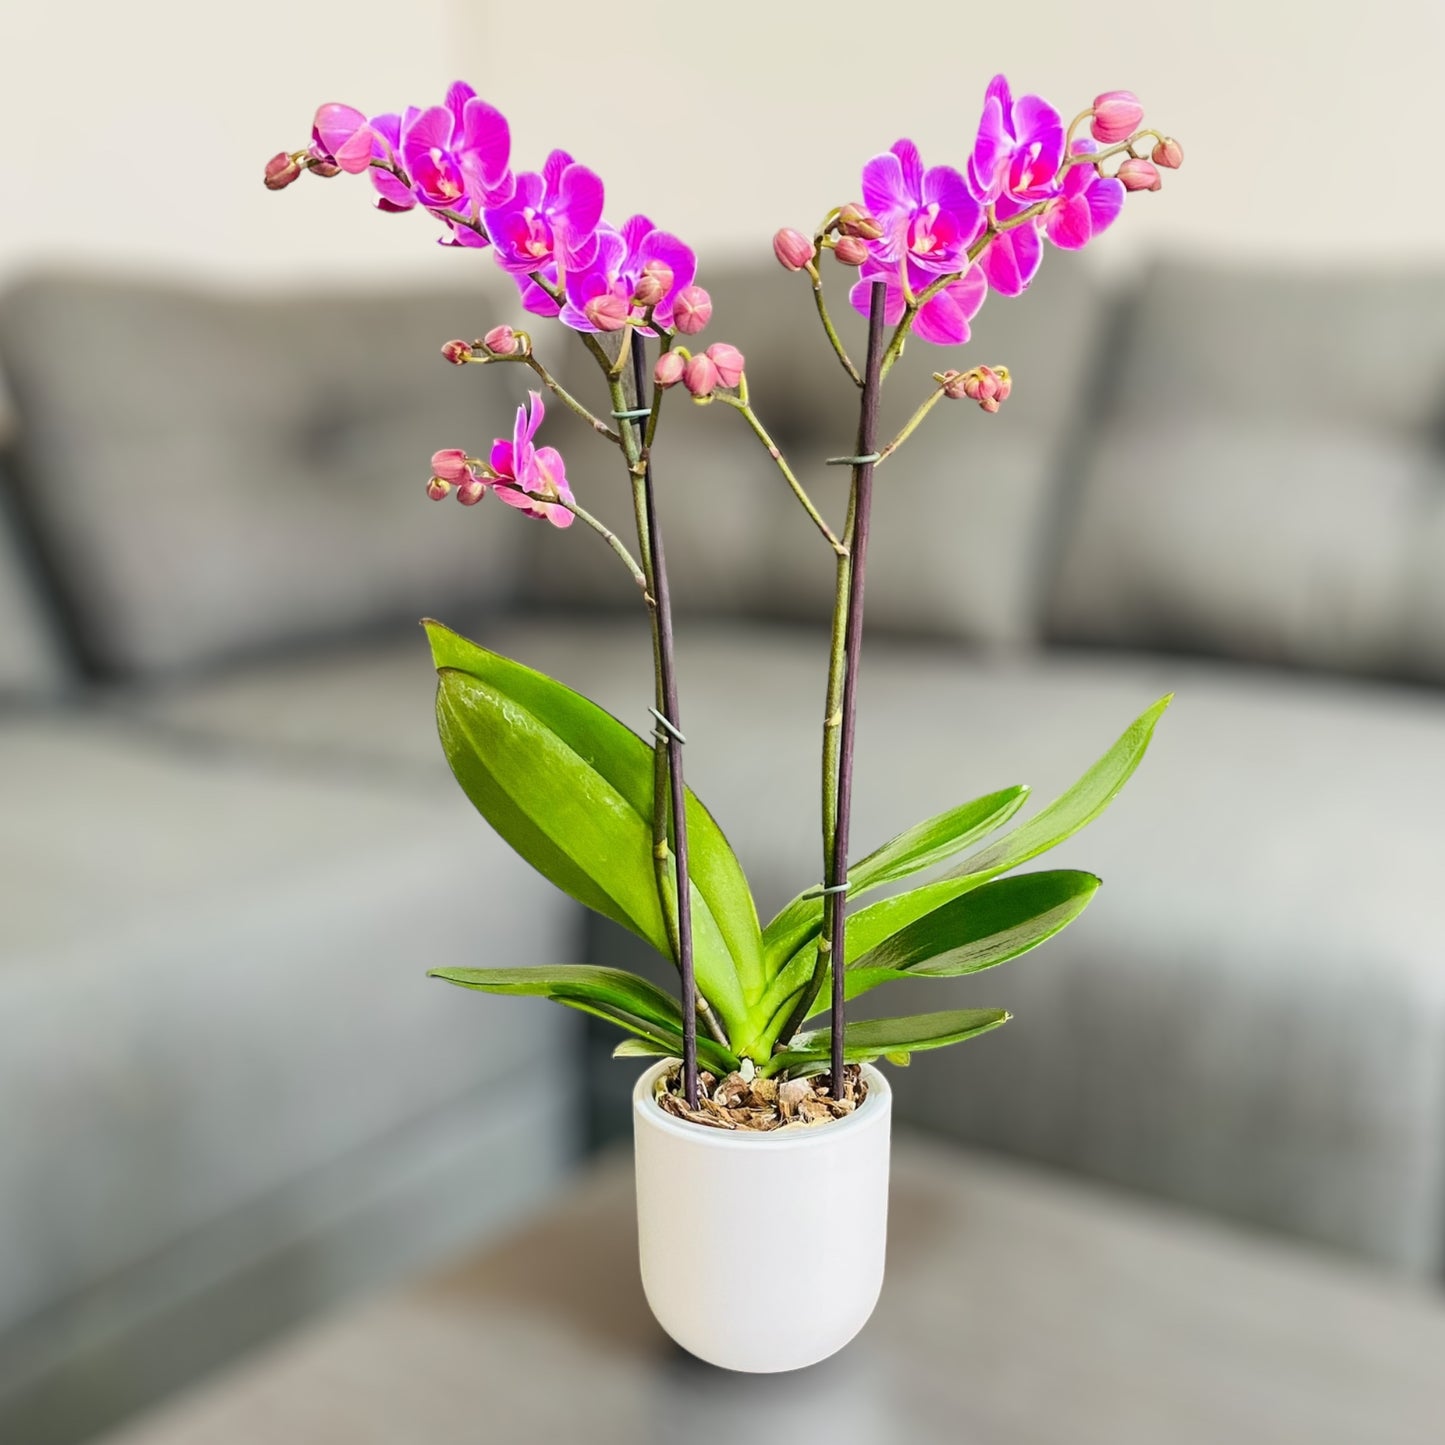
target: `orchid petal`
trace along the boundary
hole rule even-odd
[[[455,81],[448,89],[444,103],[447,110],[460,122],[466,106],[476,95],[475,89],[465,81]]]
[[[1092,224],[1092,235],[1096,237],[1104,232],[1118,216],[1124,203],[1126,191],[1122,182],[1111,178],[1097,178],[1085,193]]]
[[[466,101],[463,116],[461,148],[466,157],[474,157],[483,187],[490,189],[496,187],[506,175],[509,163],[511,139],[508,121],[499,110],[479,98],[471,98]]]
[[[890,148],[900,163],[904,190],[912,206],[918,204],[922,197],[923,177],[923,166],[918,146],[910,139],[902,138]]]
[[[1014,297],[1022,294],[1036,274],[1042,259],[1042,244],[1036,229],[1030,224],[999,234],[982,253],[979,262],[990,287],[1000,295]]]
[[[513,442],[500,438],[494,441],[489,457],[489,468],[501,478],[511,478],[515,477]]]
[[[891,151],[875,156],[865,163],[862,174],[863,199],[866,209],[888,229],[897,218],[912,211],[914,202],[905,189],[902,167],[898,158]]]
[[[603,212],[605,192],[601,177],[587,167],[572,162],[563,170],[556,184],[554,214],[562,222],[567,245],[574,251],[595,233]]]

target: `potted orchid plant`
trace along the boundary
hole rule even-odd
[[[526,312],[558,321],[596,361],[599,401],[583,400],[558,382],[530,332],[499,324],[476,341],[448,340],[441,352],[453,364],[526,368],[535,383],[509,437],[434,453],[426,494],[473,506],[489,495],[528,518],[595,533],[628,571],[651,621],[655,682],[648,739],[559,682],[427,621],[436,672],[440,741],[458,782],[485,819],[528,863],[576,900],[630,930],[677,965],[677,996],[625,971],[577,964],[443,969],[433,975],[473,990],[545,997],[610,1021],[626,1034],[616,1054],[650,1060],[633,1094],[641,1261],[645,1292],[662,1327],[691,1352],[730,1369],[790,1370],[833,1354],[867,1322],[883,1279],[891,1091],[877,1064],[978,1037],[1009,1020],[1001,1007],[852,1018],[852,1002],[882,982],[968,975],[1020,956],[1055,934],[1085,910],[1100,880],[1080,870],[1015,871],[1098,817],[1139,764],[1169,697],[1150,705],[1064,795],[990,842],[1022,809],[1028,789],[1013,785],[952,807],[858,857],[849,831],[873,481],[940,401],[966,399],[996,413],[1013,385],[1004,366],[944,369],[896,436],[879,434],[880,392],[909,339],[957,347],[987,295],[1018,296],[1038,270],[1046,243],[1078,250],[1114,223],[1129,191],[1154,190],[1183,157],[1177,141],[1147,128],[1132,92],[1105,92],[1068,122],[1038,95],[1016,97],[1001,76],[987,87],[980,126],[960,164],[927,166],[907,139],[864,164],[859,198],[829,209],[810,233],[784,227],[772,239],[777,262],[807,279],[827,350],[858,399],[847,508],[840,526],[828,522],[755,410],[743,354],[727,342],[700,343],[713,309],[689,246],[642,215],[610,225],[600,176],[559,149],[536,171],[514,171],[507,119],[460,82],[439,106],[371,116],[336,103],[318,109],[310,145],[267,162],[265,185],[280,190],[301,176],[369,175],[380,211],[424,211],[457,249],[487,250],[516,283]],[[821,746],[821,878],[762,926],[745,875],[715,819],[687,787],[661,495],[652,449],[671,395],[737,411],[809,518],[833,571],[835,596]],[[635,543],[615,535],[574,495],[561,454],[540,441],[546,394],[582,418],[616,458],[635,516]],[[856,273],[848,302],[868,320],[866,352],[851,357],[831,317],[824,276],[830,261]],[[759,1199],[785,1199],[810,1212],[805,1248],[789,1231],[754,1227]],[[787,1332],[754,1331],[745,1322],[787,1311]]]

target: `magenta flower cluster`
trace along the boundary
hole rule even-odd
[[[1131,91],[1105,91],[1070,126],[1037,94],[1015,97],[1002,74],[987,86],[979,128],[963,168],[924,165],[917,145],[904,138],[862,167],[862,201],[834,211],[814,241],[788,228],[774,236],[775,256],[788,269],[814,268],[821,247],[860,273],[849,299],[866,316],[874,282],[887,284],[885,320],[894,327],[912,312],[912,331],[936,345],[962,344],[989,291],[1017,297],[1041,265],[1044,239],[1063,249],[1079,250],[1114,223],[1128,190],[1159,189],[1159,169],[1183,162],[1179,143],[1161,136],[1148,159],[1134,150],[1144,111]],[[456,82],[440,105],[372,116],[333,102],[317,109],[309,150],[275,156],[266,166],[266,185],[281,190],[307,169],[321,175],[367,173],[383,212],[423,209],[443,224],[442,245],[491,250],[500,268],[513,278],[525,309],[581,332],[699,333],[711,318],[711,299],[696,281],[696,255],[685,242],[638,214],[615,226],[604,219],[605,185],[596,173],[559,148],[548,155],[539,171],[513,172],[508,120],[464,82]],[[477,502],[488,488],[529,515],[569,526],[571,497],[560,455],[532,442],[544,408],[535,392],[511,439],[498,439],[486,465],[451,449],[436,454],[429,494]],[[664,351],[654,379],[663,388],[681,382],[700,400],[741,381],[742,356],[720,342],[695,356]],[[503,326],[479,343],[449,342],[442,352],[455,362],[513,356],[521,342]],[[995,411],[1009,387],[991,374],[952,389]],[[1128,152],[1114,175],[1104,174],[1102,160]],[[1074,136],[1086,119],[1090,135]]]
[[[1100,95],[1089,113],[1092,138],[1069,139],[1061,114],[1038,95],[1015,97],[1002,74],[988,85],[978,132],[964,170],[942,165],[925,168],[916,144],[906,138],[864,165],[862,180],[864,206],[880,234],[861,239],[856,225],[845,225],[835,248],[841,260],[862,266],[851,296],[854,308],[867,315],[872,281],[888,283],[888,323],[896,325],[909,301],[935,288],[918,313],[913,329],[925,339],[945,346],[969,340],[969,324],[990,291],[1016,297],[1028,286],[1041,264],[1044,238],[1060,248],[1078,250],[1113,224],[1122,206],[1129,179],[1103,175],[1096,165],[1070,157],[1099,154],[1097,144],[1118,145],[1137,131],[1144,113],[1133,93],[1117,90]],[[1160,164],[1177,165],[1182,157],[1176,142],[1156,157]],[[1158,185],[1154,162],[1133,156],[1124,164],[1148,167]],[[787,266],[787,241],[774,242],[780,259]],[[981,240],[985,243],[972,261],[968,254]]]

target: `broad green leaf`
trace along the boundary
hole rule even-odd
[[[671,1049],[639,1037],[630,1037],[622,1040],[613,1049],[611,1057],[615,1059],[639,1057],[661,1058],[677,1056]]]
[[[1004,1010],[972,1009],[846,1023],[843,1054],[846,1062],[867,1062],[894,1053],[913,1052],[947,1046],[986,1033],[1012,1017]],[[790,1048],[774,1055],[761,1072],[770,1077],[786,1070],[796,1075],[816,1072],[829,1066],[831,1051],[831,1030],[824,1029],[798,1035]]]
[[[1172,692],[1153,704],[1132,723],[1108,751],[1069,789],[1023,824],[953,870],[952,877],[992,877],[1009,870],[1062,843],[1100,815],[1128,781],[1145,754],[1158,721],[1173,699]]]
[[[682,1048],[682,1019],[678,1001],[645,979],[622,970],[586,965],[562,965],[499,969],[443,968],[432,970],[429,975],[474,990],[498,994],[540,996],[602,1018],[620,1026],[671,1055],[680,1055]],[[712,1039],[698,1036],[698,1057],[709,1069],[730,1071],[738,1061]]]
[[[954,807],[900,834],[849,868],[850,902],[868,890],[934,865],[974,844],[1009,820],[1028,797],[1028,788],[1018,785]],[[814,892],[797,896],[769,923],[763,934],[764,960],[770,976],[776,973],[819,928],[823,914],[823,899]]]
[[[486,650],[435,623],[426,624],[439,672],[438,722],[448,760],[467,794],[506,841],[540,872],[579,901],[626,926],[670,957],[652,863],[653,750],[643,739],[587,699],[542,674]],[[687,808],[698,986],[731,1029],[743,1020],[748,1000],[762,992],[761,942],[755,909],[743,871],[712,816],[689,790]]]
[[[848,962],[845,989],[850,999],[890,979],[958,976],[987,969],[1027,953],[1060,931],[1083,911],[1097,891],[1101,880],[1090,873],[1063,870],[1028,874],[995,880],[943,905]]]
[[[1099,816],[1122,788],[1142,760],[1158,721],[1174,696],[1169,693],[1135,719],[1116,742],[1075,784],[1026,822],[942,878],[849,913],[846,923],[846,958],[854,961],[896,932],[994,878],[1062,842]],[[817,957],[815,940],[809,936],[776,974],[769,990],[775,1027],[781,1027],[796,995],[809,979]]]

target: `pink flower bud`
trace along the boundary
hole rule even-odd
[[[597,296],[588,301],[584,307],[584,314],[596,329],[603,332],[616,332],[624,327],[630,314],[630,305],[626,300],[608,292]]]
[[[440,349],[441,354],[448,362],[457,365],[464,364],[471,356],[472,348],[470,344],[460,338],[447,341]]]
[[[836,222],[839,231],[842,235],[867,240],[876,240],[883,236],[883,228],[877,220],[854,203],[848,203],[840,209]]]
[[[654,259],[645,265],[634,294],[634,300],[643,307],[656,306],[665,296],[672,286],[675,278],[672,268],[663,261]]]
[[[1152,161],[1140,158],[1130,157],[1120,167],[1117,177],[1128,191],[1150,190],[1155,192],[1161,188],[1162,181],[1158,170]]]
[[[718,367],[706,353],[692,356],[686,364],[684,374],[684,382],[689,392],[696,397],[703,397],[711,394],[719,384],[720,378]]]
[[[506,356],[518,353],[521,344],[515,332],[509,325],[502,324],[489,329],[482,340],[483,346],[493,355]]]
[[[948,370],[936,378],[940,381],[945,395],[951,399],[964,399],[968,394],[966,389],[967,381],[965,375],[955,370]]]
[[[867,243],[858,237],[850,235],[843,235],[838,237],[833,247],[835,258],[841,263],[847,266],[860,266],[867,257],[868,253]]]
[[[984,412],[992,414],[997,413],[1000,407],[1000,400],[996,397],[985,397],[980,399],[979,403],[980,407]]]
[[[469,477],[460,484],[457,490],[457,499],[463,506],[473,506],[482,500],[486,492],[486,486],[479,478]]]
[[[306,168],[315,175],[322,178],[331,178],[341,173],[341,167],[333,162],[311,157],[305,161]]]
[[[267,189],[280,191],[300,177],[302,167],[297,159],[287,152],[281,152],[271,158],[266,164],[264,170],[264,182]]]
[[[963,373],[952,371],[943,373],[935,378],[941,383],[945,395],[952,399],[968,399],[976,401],[984,411],[995,414],[1011,392],[1011,376],[1007,369],[1002,367],[995,369],[984,365]]]
[[[429,498],[435,501],[443,500],[451,492],[451,483],[439,477],[434,476],[427,482],[426,493]]]
[[[1012,388],[1011,374],[1006,367],[998,367],[995,372],[997,382],[996,399],[1001,403],[1009,398]]]
[[[432,468],[435,477],[448,482],[459,483],[467,479],[470,475],[466,453],[460,448],[449,448],[440,450],[434,453],[431,460]]]
[[[785,269],[795,271],[802,269],[813,260],[814,250],[812,242],[800,232],[791,228],[783,227],[776,232],[773,239],[773,247],[776,258]]]
[[[683,334],[692,335],[701,332],[707,325],[712,313],[712,302],[707,290],[695,284],[682,289],[674,303],[674,321],[677,330]]]
[[[658,388],[667,389],[683,380],[686,362],[679,353],[670,351],[662,354],[657,360],[654,370],[654,383]]]
[[[1116,90],[1101,93],[1094,99],[1091,132],[1094,139],[1105,145],[1112,145],[1125,140],[1136,131],[1142,121],[1145,112],[1136,95],[1128,90]]]
[[[1155,165],[1177,170],[1182,164],[1184,156],[1180,142],[1172,138],[1166,138],[1156,144],[1152,152],[1152,159]]]
[[[744,370],[745,363],[743,354],[735,347],[726,343],[715,343],[707,348],[706,355],[713,363],[717,370],[721,385],[729,389],[737,387]]]

